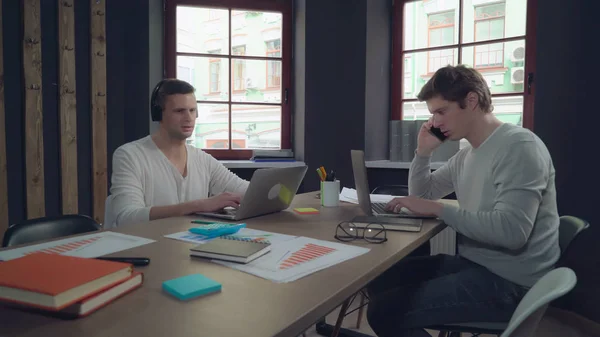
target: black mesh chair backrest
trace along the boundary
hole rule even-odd
[[[409,192],[408,186],[406,185],[383,185],[375,188],[371,193],[372,194],[394,195],[395,196],[408,196]]]
[[[3,238],[2,247],[7,247],[68,236],[83,233],[96,231],[101,229],[100,225],[91,217],[83,215],[63,215],[55,217],[44,217],[27,220],[21,223],[10,225],[6,231]]]

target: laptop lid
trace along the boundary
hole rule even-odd
[[[364,158],[364,152],[360,150],[351,150],[352,167],[353,171],[356,193],[357,191],[357,196],[360,207],[366,215],[372,215],[372,212],[370,196],[370,192],[367,175],[367,171]]]
[[[292,167],[270,168],[258,169],[254,172],[245,194],[240,203],[240,206],[235,214],[235,220],[243,219],[281,211],[288,208],[291,204],[300,186],[307,171],[308,166],[300,166],[298,167]]]

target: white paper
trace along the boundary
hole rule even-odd
[[[351,203],[358,204],[358,199],[356,190],[354,189],[344,187],[340,194],[340,201],[343,201]],[[397,197],[401,197],[403,196],[398,196],[378,194],[370,194],[370,199],[372,203],[386,203]]]
[[[282,234],[247,228],[242,228],[236,233],[229,236],[232,236],[249,240],[259,240],[263,242],[267,242],[274,244],[290,240],[296,237],[296,236]],[[197,244],[203,244],[212,240],[202,235],[191,233],[187,231],[166,235],[164,237]]]
[[[290,282],[311,274],[318,271],[366,253],[371,249],[367,248],[303,237],[297,237],[291,240],[272,245],[269,253],[247,264],[241,264],[218,260],[213,260],[213,262],[220,264],[279,283]]]
[[[151,243],[156,241],[146,238],[108,231],[104,231],[96,233],[69,238],[8,250],[0,252],[0,259],[5,261],[24,256],[36,252],[41,252],[65,255],[88,258],[93,258],[132,248]]]

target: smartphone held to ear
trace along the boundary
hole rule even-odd
[[[447,136],[443,134],[441,130],[439,128],[431,127],[430,129],[430,133],[436,137],[441,141],[443,142],[444,141],[447,139]]]

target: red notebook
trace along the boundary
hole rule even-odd
[[[90,295],[106,289],[131,277],[133,269],[132,264],[119,262],[84,258],[56,254],[36,253],[30,255],[0,263],[0,301],[11,302],[56,311],[60,310]]]
[[[111,287],[90,295],[87,297],[58,311],[52,310],[47,310],[39,307],[11,302],[6,303],[7,307],[15,309],[63,319],[74,319],[87,316],[132,291],[140,287],[143,283],[143,273],[139,272],[134,272],[132,276],[122,282]]]
[[[140,287],[143,283],[144,277],[142,272],[134,272],[132,276],[124,281],[112,287],[97,293],[93,294],[78,302],[67,307],[59,312],[66,317],[71,317],[73,318],[86,316],[94,312],[130,292]]]

